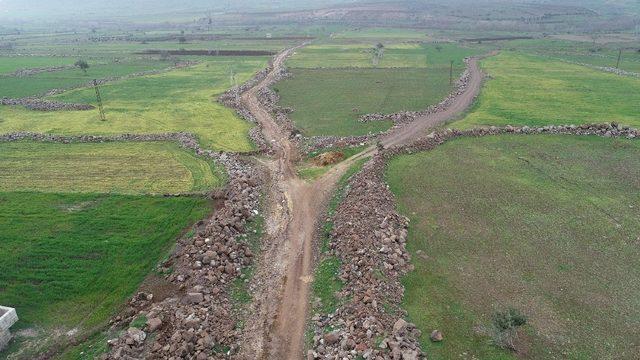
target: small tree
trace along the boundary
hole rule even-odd
[[[86,76],[87,72],[87,69],[90,67],[88,63],[84,60],[80,59],[81,60],[77,60],[74,65],[75,66],[81,69],[85,74]]]

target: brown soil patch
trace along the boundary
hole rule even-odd
[[[331,151],[319,155],[315,157],[311,160],[314,165],[319,166],[326,166],[330,165],[335,164],[343,160],[344,160],[344,153],[340,152],[331,152]]]

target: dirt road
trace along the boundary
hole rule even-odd
[[[299,156],[295,145],[277,124],[271,114],[260,105],[257,95],[261,88],[270,86],[287,58],[300,47],[286,50],[275,57],[272,70],[264,80],[243,94],[241,100],[261,125],[265,139],[272,144],[275,154],[273,160],[263,161],[270,173],[270,182],[266,208],[266,234],[265,245],[256,270],[252,284],[254,299],[251,310],[251,316],[245,325],[241,357],[249,359],[299,359],[303,356],[305,327],[307,316],[309,288],[313,272],[314,238],[317,225],[325,213],[325,205],[340,178],[356,159],[375,154],[376,148],[372,147],[334,167],[313,184],[296,177],[295,164]],[[470,65],[472,77],[467,89],[448,110],[424,117],[393,132],[383,139],[383,145],[388,146],[402,144],[425,133],[428,128],[453,118],[468,108],[479,91],[483,79],[476,60],[471,60]]]

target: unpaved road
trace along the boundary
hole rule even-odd
[[[263,249],[252,284],[255,290],[250,317],[245,325],[241,357],[249,359],[299,359],[303,357],[305,328],[307,317],[309,286],[313,272],[314,238],[317,224],[323,219],[326,204],[340,178],[356,159],[374,154],[377,148],[371,147],[359,154],[337,165],[312,184],[297,177],[295,164],[299,156],[295,145],[277,124],[271,114],[260,105],[257,96],[260,89],[270,85],[288,57],[300,47],[284,50],[274,58],[272,70],[265,79],[242,95],[242,101],[261,125],[265,139],[272,144],[275,154],[273,160],[263,161],[270,173],[270,182],[266,207],[266,231]],[[465,93],[457,98],[456,102],[446,111],[426,116],[387,135],[382,141],[385,146],[399,145],[425,134],[425,130],[457,116],[469,107],[480,89],[483,77],[475,60],[471,60],[470,67],[472,77]]]

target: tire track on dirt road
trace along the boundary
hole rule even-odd
[[[299,359],[303,356],[305,331],[310,284],[313,272],[314,238],[318,222],[324,217],[326,204],[339,180],[349,167],[358,159],[375,154],[377,149],[373,146],[335,166],[312,184],[297,177],[295,163],[300,158],[296,145],[289,137],[288,133],[279,127],[272,115],[259,103],[258,96],[260,90],[273,84],[288,57],[305,44],[280,52],[272,61],[272,69],[264,79],[241,95],[242,104],[250,111],[260,125],[265,138],[273,147],[275,154],[272,160],[261,161],[269,170],[270,178],[265,209],[266,231],[263,248],[252,283],[254,299],[251,308],[251,315],[245,324],[240,357],[250,359]],[[380,141],[387,147],[403,144],[423,135],[427,129],[451,119],[465,111],[473,102],[480,90],[483,76],[479,68],[477,58],[469,62],[471,77],[469,85],[447,110],[424,116],[395,130]]]

